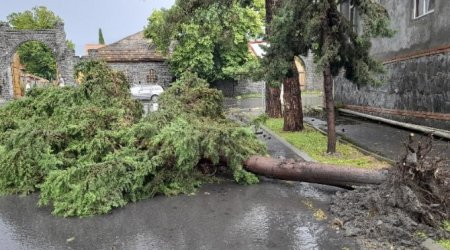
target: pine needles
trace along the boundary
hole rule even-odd
[[[89,63],[88,67],[80,67],[85,83],[75,88],[70,87],[60,88],[53,87],[34,89],[25,98],[15,101],[0,109],[0,194],[27,194],[40,190],[40,205],[52,205],[54,214],[66,216],[86,216],[106,213],[114,208],[157,195],[173,195],[192,192],[203,183],[212,182],[213,178],[203,173],[199,165],[205,162],[213,168],[225,164],[236,181],[242,183],[256,183],[258,179],[243,169],[242,162],[251,155],[264,153],[265,149],[248,128],[244,128],[224,118],[222,110],[222,95],[218,91],[209,88],[206,82],[190,74],[186,74],[160,97],[161,110],[141,119],[142,107],[140,103],[131,99],[128,84],[123,75],[113,71],[102,63]]]

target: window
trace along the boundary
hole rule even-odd
[[[435,7],[435,0],[413,0],[414,2],[414,18],[418,18],[433,12]]]
[[[147,76],[147,82],[150,83],[156,83],[158,80],[158,78],[154,69],[150,69],[149,74]]]

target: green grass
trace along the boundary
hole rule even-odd
[[[371,156],[365,155],[355,148],[348,144],[337,142],[337,155],[330,155],[326,153],[327,140],[326,136],[322,134],[313,128],[306,126],[304,131],[298,132],[286,132],[282,131],[283,125],[283,119],[268,119],[266,122],[266,126],[295,147],[305,152],[317,161],[328,164],[332,164],[340,166],[347,166],[361,168],[379,168],[388,167],[387,163],[378,160]]]
[[[445,249],[450,250],[450,239],[441,239],[443,240],[439,240],[438,243],[442,245]],[[443,229],[449,232],[450,232],[450,221],[444,221],[443,224]]]
[[[441,240],[437,242],[445,248],[445,249],[450,250],[450,240],[448,239],[446,240]]]

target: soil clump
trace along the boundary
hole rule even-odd
[[[353,236],[362,237],[367,244],[375,248],[393,246],[397,248],[414,249],[421,249],[421,243],[428,238],[436,239],[450,239],[450,232],[445,230],[443,226],[444,221],[450,221],[450,167],[447,160],[427,157],[432,149],[432,138],[424,142],[416,141],[411,134],[409,142],[405,144],[406,152],[399,162],[388,171],[388,180],[378,186],[359,187],[352,191],[337,193],[332,202],[331,210],[335,217],[334,226],[344,230],[346,236]]]

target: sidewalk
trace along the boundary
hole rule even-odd
[[[405,153],[404,143],[408,141],[409,136],[412,132],[420,140],[426,140],[427,136],[416,132],[384,124],[347,116],[339,116],[336,122],[336,131],[339,136],[366,150],[378,154],[391,160],[396,161]],[[450,142],[439,139],[434,139],[432,156],[444,157],[445,156],[450,156]],[[304,121],[324,131],[327,129],[326,123],[327,122],[316,118],[306,117]]]
[[[409,135],[412,133],[421,140],[427,139],[427,136],[417,132],[380,123],[348,116],[339,115],[336,124],[336,130],[338,135],[357,146],[366,150],[387,158],[393,161],[397,161],[405,151],[404,143],[407,142]],[[225,104],[226,108],[239,109],[243,112],[249,113],[255,116],[263,112],[260,99],[252,99],[242,100],[226,99]],[[433,142],[434,148],[431,156],[450,157],[450,140],[435,139]],[[324,131],[327,130],[326,121],[310,117],[305,117],[304,122],[309,124]]]

